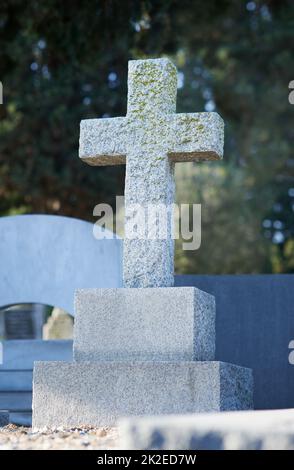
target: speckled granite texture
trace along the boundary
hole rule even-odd
[[[64,426],[69,427],[82,425],[101,426],[110,426],[115,424],[119,418],[126,416],[154,415],[248,409],[252,408],[252,375],[249,369],[218,362],[134,362],[81,362],[77,363],[53,362],[35,362],[33,398],[33,428]]]
[[[215,359],[215,302],[214,297],[198,289],[189,287],[179,288],[157,288],[137,289],[133,288],[113,289],[82,289],[77,291],[75,297],[74,360],[79,361],[121,361],[125,360],[186,361],[197,360],[206,361]]]
[[[215,160],[223,157],[224,125],[218,113],[206,113],[176,114],[177,71],[174,65],[167,59],[144,60],[130,61],[128,75],[128,104],[126,117],[82,120],[80,128],[80,158],[91,165],[113,165],[126,163],[126,178],[125,191],[126,219],[130,218],[134,205],[140,204],[146,212],[149,205],[162,205],[168,208],[174,201],[174,161],[192,161]],[[167,287],[173,285],[174,265],[174,241],[171,236],[172,224],[172,213],[167,210],[167,237],[153,240],[147,238],[148,222],[141,239],[132,239],[127,222],[125,232],[124,255],[124,287]]]

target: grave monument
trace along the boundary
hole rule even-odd
[[[214,297],[194,287],[173,287],[174,274],[174,242],[172,236],[172,213],[168,211],[167,237],[163,239],[147,238],[148,225],[141,239],[132,238],[128,233],[129,225],[126,219],[123,264],[124,287],[112,289],[80,289],[75,294],[74,362],[40,362],[35,364],[33,395],[33,424],[34,428],[63,426],[70,427],[85,424],[95,426],[114,425],[121,416],[155,414],[163,414],[252,409],[252,374],[250,369],[226,363],[215,361],[215,304]],[[80,145],[80,158],[91,165],[107,165],[126,164],[125,211],[135,203],[147,209],[149,204],[169,207],[174,201],[174,166],[175,162],[214,160],[222,158],[223,146],[223,122],[217,113],[176,114],[177,70],[168,59],[129,61],[128,90],[128,104],[126,117],[86,120],[81,122]]]

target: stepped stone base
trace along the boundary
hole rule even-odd
[[[59,426],[70,427],[82,425],[103,426],[116,424],[118,419],[125,416],[131,416],[186,413],[231,410],[244,410],[252,408],[253,400],[252,386],[253,382],[251,370],[222,362],[134,362],[75,362],[71,363],[61,362],[36,362],[34,372],[33,401],[33,425],[35,429],[45,427],[54,428]]]

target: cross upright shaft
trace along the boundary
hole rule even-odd
[[[177,70],[168,59],[157,59],[153,60],[129,61],[128,90],[128,104],[126,117],[85,120],[81,122],[80,143],[80,157],[91,165],[105,165],[126,164],[125,200],[126,210],[135,204],[139,204],[146,210],[149,205],[160,205],[168,208],[174,201],[174,163],[178,161],[193,161],[214,160],[222,158],[223,144],[223,122],[217,113],[176,114]],[[167,237],[163,239],[147,239],[147,232],[141,240],[128,237],[128,223],[125,232],[123,270],[125,287],[167,287],[173,285],[174,273],[174,242],[171,235],[172,213],[167,210]]]

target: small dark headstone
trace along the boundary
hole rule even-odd
[[[8,309],[5,314],[5,326],[6,338],[7,340],[18,339],[34,339],[35,337],[33,318],[32,314],[32,310],[27,307],[23,306],[18,306],[16,307],[12,307]]]

